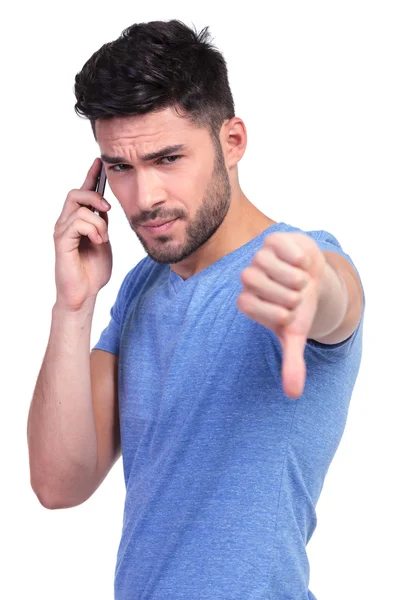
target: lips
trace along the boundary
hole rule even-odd
[[[176,219],[167,219],[169,220],[160,221],[162,220],[158,221],[149,222],[145,224],[142,225],[145,227],[157,227],[163,225],[172,221]]]
[[[153,221],[153,223],[161,223],[158,225],[154,226],[146,224],[142,226],[145,231],[151,235],[161,235],[165,233],[174,227],[175,223],[180,219],[176,218],[168,221]]]

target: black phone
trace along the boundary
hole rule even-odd
[[[104,164],[102,164],[101,171],[96,183],[96,186],[95,191],[99,193],[102,197],[104,194],[105,188],[107,180],[105,166],[104,168]],[[93,209],[93,212],[98,215],[99,215],[99,211],[97,209]]]
[[[96,189],[95,191],[99,193],[103,196],[107,179],[104,164],[102,164],[101,171],[99,176],[97,180]]]

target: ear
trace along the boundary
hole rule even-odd
[[[228,169],[236,166],[242,157],[246,149],[247,143],[247,133],[245,125],[242,119],[235,117],[222,125],[220,136],[221,140],[221,144],[224,154],[226,166]]]

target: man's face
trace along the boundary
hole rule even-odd
[[[179,117],[173,109],[167,109],[141,116],[114,119],[96,122],[96,133],[111,190],[120,203],[130,224],[148,255],[158,263],[178,263],[193,253],[211,237],[223,221],[229,209],[231,196],[231,187],[221,148],[217,149],[207,129],[195,128],[188,119]],[[144,226],[152,221],[176,219],[164,233],[149,229]],[[158,157],[146,156],[167,148],[171,148]],[[108,162],[110,158],[115,158],[115,165]],[[174,146],[183,146],[179,149],[170,149]]]

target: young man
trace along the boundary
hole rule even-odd
[[[177,21],[134,24],[115,41],[105,45],[90,58],[76,78],[77,113],[89,118],[103,158],[95,160],[81,189],[70,191],[55,227],[57,299],[53,309],[50,339],[31,404],[28,429],[32,486],[42,505],[52,509],[79,505],[93,494],[122,453],[126,487],[124,521],[115,574],[115,600],[257,600],[304,600],[316,597],[308,590],[309,574],[306,546],[316,526],[315,508],[326,474],[341,439],[361,357],[363,294],[357,270],[334,236],[325,231],[305,231],[262,214],[241,191],[237,166],[246,149],[246,130],[242,119],[235,117],[225,61],[208,40],[207,28],[198,34]],[[111,311],[111,320],[90,353],[90,334],[96,296],[111,276],[112,256],[107,231],[109,207],[94,189],[103,162],[110,186],[147,254],[125,277]]]

